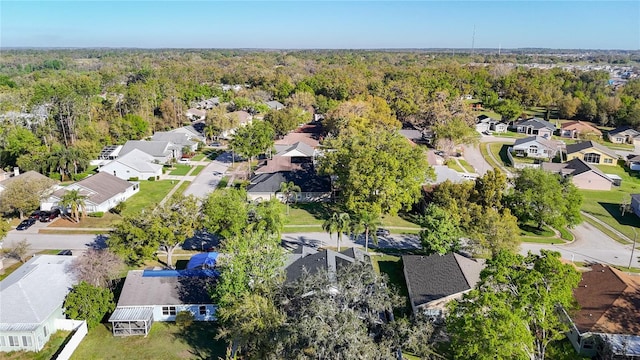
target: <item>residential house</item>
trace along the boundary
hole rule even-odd
[[[247,188],[247,193],[249,200],[256,201],[268,200],[275,197],[282,201],[284,200],[284,195],[280,193],[281,183],[285,183],[292,182],[300,187],[301,191],[296,194],[296,201],[301,202],[315,202],[330,201],[332,197],[332,190],[331,181],[328,176],[321,176],[317,174],[313,166],[307,164],[299,170],[259,174],[250,179],[250,183]]]
[[[268,174],[282,172],[286,172],[303,170],[304,163],[300,162],[295,162],[291,161],[296,158],[289,157],[275,156],[270,159],[266,159],[254,172],[254,174]]]
[[[63,196],[69,191],[74,190],[78,190],[80,195],[85,196],[85,209],[86,213],[101,212],[107,212],[121,202],[125,201],[135,194],[139,191],[139,183],[126,181],[106,172],[99,172],[80,181],[67,186],[54,192],[45,200],[41,204],[41,210],[51,210],[52,208],[59,207]]]
[[[182,154],[182,148],[168,141],[136,141],[132,140],[126,142],[118,154],[118,156],[122,156],[136,149],[146,153],[154,157],[154,158],[158,163],[163,164],[170,163],[172,159],[180,159]]]
[[[327,249],[319,251],[306,246],[299,246],[290,253],[285,263],[286,283],[294,282],[306,273],[313,274],[322,271],[327,271],[330,278],[335,278],[337,270],[342,266],[346,266],[355,262],[364,262],[371,265],[371,259],[369,255],[362,250],[355,248],[349,248],[340,252]]]
[[[139,180],[147,180],[151,178],[158,179],[162,174],[163,165],[156,163],[154,157],[138,149],[135,149],[123,156],[109,162],[97,170],[100,172],[104,172],[112,175],[124,180],[134,179]]]
[[[552,140],[539,136],[533,136],[525,138],[517,139],[512,147],[508,150],[513,153],[515,156],[536,158],[543,159],[549,159],[554,158],[560,147],[560,144]]]
[[[30,181],[47,180],[51,181],[51,179],[35,171],[29,171],[20,174],[18,168],[14,168],[14,176],[8,177],[0,182],[0,193],[5,190],[7,186],[14,182],[18,180],[32,182]],[[57,182],[50,190],[52,192],[58,187]]]
[[[204,110],[193,108],[191,108],[187,110],[185,114],[188,119],[192,121],[198,121],[205,120],[206,116],[206,111]]]
[[[167,141],[178,147],[181,149],[188,148],[195,153],[198,147],[198,143],[192,140],[192,136],[184,133],[168,132],[155,132],[151,139],[153,141]]]
[[[41,350],[53,334],[60,328],[66,317],[63,312],[63,302],[69,291],[77,282],[67,268],[77,258],[73,256],[40,255],[32,258],[0,282],[0,351],[5,352],[26,350],[37,352]]]
[[[216,306],[212,303],[210,292],[214,285],[217,273],[212,270],[132,270],[128,273],[115,310],[109,318],[114,336],[148,335],[151,325],[156,321],[175,321],[177,314],[182,311],[188,311],[192,313],[196,321],[214,321]]]
[[[597,168],[587,163],[583,160],[579,158],[575,158],[565,163],[543,163],[542,168],[547,171],[559,174],[564,177],[570,177],[573,184],[579,189],[592,190],[610,190],[613,183],[612,179]]]
[[[556,130],[556,126],[549,122],[545,120],[540,118],[535,117],[529,119],[523,120],[515,124],[516,130],[518,133],[522,133],[530,135],[535,135],[550,139],[553,134]]]
[[[309,160],[313,158],[315,154],[315,149],[303,142],[298,142],[290,146],[286,145],[275,145],[277,152],[274,157],[288,157],[296,159],[300,162],[307,162],[298,160],[305,159]]]
[[[617,165],[618,155],[612,150],[604,146],[593,141],[586,141],[568,145],[566,147],[567,161],[576,158],[580,158],[586,162],[591,164],[612,165]]]
[[[295,130],[289,133],[282,138],[275,141],[275,147],[284,146],[290,146],[295,144],[299,142],[302,142],[314,149],[318,147],[322,132],[322,126],[319,124],[306,124],[299,127]]]
[[[212,109],[220,104],[219,97],[214,97],[212,98],[203,100],[196,103],[196,108],[199,109],[209,110]]]
[[[640,155],[630,155],[626,162],[627,168],[628,166],[630,170],[635,171],[640,171]]]
[[[422,142],[423,142],[422,133],[420,130],[414,129],[403,129],[399,130],[399,134],[400,134],[406,138],[412,143],[416,144]]]
[[[572,121],[561,124],[560,135],[562,137],[574,139],[583,138],[591,136],[596,137],[601,137],[602,133],[599,129],[587,123],[580,121]]]
[[[630,126],[622,126],[608,132],[607,135],[608,139],[613,143],[617,143],[624,144],[624,143],[633,144],[635,140],[639,138],[640,132],[639,132]]]
[[[190,125],[171,130],[170,133],[174,133],[183,134],[187,135],[188,139],[192,141],[205,143],[207,138],[203,135],[204,123],[198,122],[199,123],[194,123]]]
[[[602,359],[640,359],[640,279],[626,274],[607,265],[595,264],[590,267],[590,271],[583,272],[581,280],[577,288],[573,291],[579,310],[567,316],[571,328],[566,334],[575,349],[580,355]]]
[[[272,100],[274,101],[270,101],[266,102],[266,105],[272,110],[280,110],[285,108],[284,104],[283,104],[278,101]]]
[[[631,194],[631,209],[636,216],[640,217],[640,194]]]
[[[481,133],[491,131],[499,133],[505,133],[508,129],[508,124],[492,118],[486,115],[481,115],[476,118],[476,131]]]
[[[0,182],[9,178],[11,175],[10,173],[5,171],[2,169],[0,169]]]
[[[98,156],[98,160],[113,160],[117,159],[123,147],[122,145],[108,145],[104,147],[103,148]]]
[[[233,111],[224,115],[230,118],[235,118],[239,126],[245,126],[252,123],[253,117],[249,112],[243,111]],[[220,137],[225,139],[230,137],[235,134],[238,127],[221,132]]]
[[[507,124],[503,122],[492,122],[490,128],[490,130],[496,133],[506,133],[508,129],[508,124]]]
[[[473,289],[480,279],[480,273],[485,265],[483,260],[470,259],[454,252],[444,255],[435,254],[427,256],[419,255],[402,255],[403,270],[412,309],[415,315],[420,312],[438,319],[443,315],[446,309],[446,305],[449,301],[460,298],[466,293]]]

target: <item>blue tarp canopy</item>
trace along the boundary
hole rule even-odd
[[[215,277],[219,276],[218,271],[211,269],[200,269],[178,270],[174,270],[166,269],[164,270],[144,270],[142,276],[145,277]]]
[[[215,267],[216,261],[218,254],[217,252],[208,252],[206,253],[200,253],[192,256],[189,261],[187,265],[187,270],[202,268],[203,269],[210,269]]]

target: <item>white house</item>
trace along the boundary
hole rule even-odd
[[[279,110],[284,109],[285,105],[279,102],[280,101],[272,100],[274,101],[270,101],[266,102],[266,105],[272,110]]]
[[[188,147],[192,151],[196,151],[198,147],[198,142],[191,140],[192,136],[184,133],[168,132],[155,132],[151,139],[153,141],[167,141],[181,148]]]
[[[112,324],[113,336],[147,335],[154,321],[175,321],[176,315],[182,311],[190,311],[197,321],[214,321],[216,307],[212,302],[210,294],[215,278],[215,270],[132,270],[128,273],[116,309],[108,320]]]
[[[119,152],[118,156],[123,156],[135,149],[142,151],[154,157],[161,164],[169,163],[173,159],[180,159],[182,154],[181,151],[182,147],[176,145],[169,141],[150,141],[130,140],[132,141],[127,141]]]
[[[125,201],[139,191],[139,183],[126,181],[105,172],[99,172],[80,181],[69,185],[56,191],[41,203],[41,210],[50,210],[55,207],[58,207],[64,195],[69,191],[74,190],[78,190],[80,194],[86,196],[85,201],[85,208],[87,213],[100,212],[107,212],[121,202]]]
[[[509,150],[516,156],[520,156],[536,158],[554,158],[561,145],[554,141],[538,136],[532,136],[525,138],[517,139]]]
[[[205,142],[206,139],[202,132],[204,125],[203,123],[194,123],[194,124],[174,129],[168,132],[175,133],[186,134],[191,141],[196,141]]]
[[[114,160],[99,168],[98,171],[110,174],[124,180],[134,179],[145,180],[152,178],[158,179],[162,174],[163,165],[156,163],[154,157],[135,148],[134,150]]]
[[[64,300],[70,289],[76,282],[72,275],[67,271],[67,267],[77,257],[73,256],[39,255],[31,259],[0,282],[0,351],[5,352],[25,350],[39,352],[48,341],[51,335],[57,331],[65,318],[62,307]]]

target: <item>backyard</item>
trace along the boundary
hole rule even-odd
[[[43,349],[39,352],[27,352],[25,351],[2,353],[2,360],[46,360],[53,359],[55,355],[66,339],[70,333],[69,331],[58,331],[51,336],[50,340],[46,343]]]
[[[207,322],[194,322],[191,326],[184,328],[173,323],[161,322],[154,322],[148,336],[114,337],[106,326],[102,324],[90,330],[70,359],[84,360],[95,359],[137,359],[141,360],[148,359],[213,359],[224,358],[227,346],[221,341],[215,340],[217,329],[215,324]]]

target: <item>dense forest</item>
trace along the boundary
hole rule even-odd
[[[229,107],[223,111],[243,110],[264,115],[265,119],[282,118],[269,113],[264,101],[277,100],[292,108],[325,114],[329,131],[345,113],[356,114],[363,109],[392,118],[384,121],[422,128],[436,125],[442,129],[460,118],[472,126],[473,117],[462,97],[469,95],[508,120],[516,119],[527,109],[534,107],[546,109],[547,116],[553,113],[553,118],[589,120],[607,126],[629,125],[640,126],[640,80],[634,79],[622,86],[611,86],[609,73],[556,67],[542,69],[516,65],[533,62],[544,64],[579,61],[585,64],[603,61],[628,66],[638,63],[636,53],[616,54],[600,53],[575,57],[546,54],[531,55],[515,52],[499,56],[494,53],[459,54],[419,51],[254,51],[228,50],[131,50],[86,49],[82,50],[6,50],[0,60],[0,166],[6,170],[18,165],[23,170],[36,170],[46,174],[58,173],[70,176],[86,168],[104,145],[119,144],[189,123],[184,113],[196,101],[217,97]],[[221,130],[218,110],[207,113],[209,136]],[[239,91],[223,90],[222,84],[241,84]],[[290,111],[290,116],[301,116],[294,111]]]

